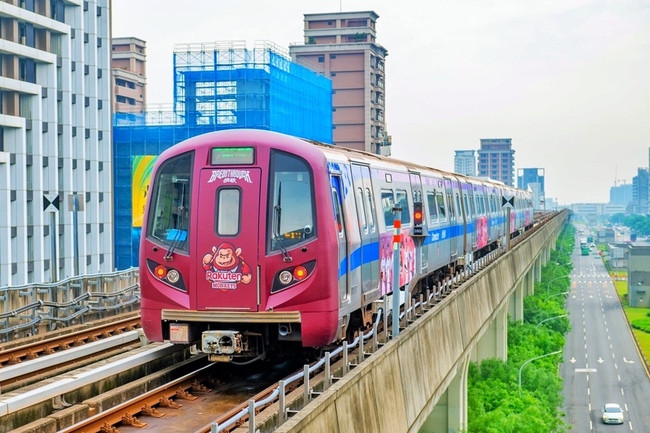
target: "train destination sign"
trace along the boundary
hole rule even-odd
[[[212,148],[210,160],[211,165],[249,165],[254,163],[254,147],[240,147],[238,148]]]

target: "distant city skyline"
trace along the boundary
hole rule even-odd
[[[194,8],[183,8],[168,0],[113,0],[112,27],[114,37],[133,36],[147,41],[148,95],[149,103],[172,103],[172,57],[174,44],[210,42],[218,40],[246,40],[252,48],[255,40],[267,40],[287,48],[293,43],[303,43],[304,14],[345,11],[375,11],[378,15],[377,42],[386,48],[386,109],[387,131],[392,137],[392,155],[453,172],[454,149],[477,149],[482,137],[512,137],[516,157],[514,168],[541,167],[546,168],[546,195],[561,203],[606,203],[615,180],[631,183],[639,167],[647,167],[650,132],[650,98],[647,82],[650,59],[646,52],[650,41],[650,2],[613,2],[605,0],[553,0],[529,4],[511,0],[488,3],[477,1],[407,5],[384,0],[326,1],[311,5],[296,1],[269,3],[256,0],[240,3],[229,0],[218,2],[197,0]],[[154,20],[142,20],[154,10],[159,11]]]

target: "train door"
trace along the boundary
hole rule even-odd
[[[368,166],[356,165],[352,165],[352,174],[355,193],[354,194],[356,205],[361,244],[359,249],[360,254],[362,301],[362,305],[372,300],[379,298],[379,271],[380,265],[378,252],[379,238],[379,232],[377,227],[370,175],[370,170]]]
[[[462,218],[461,209],[455,207],[456,206],[454,194],[458,194],[451,178],[444,178],[445,196],[447,204],[448,223],[450,235],[450,256],[451,262],[455,262],[458,259],[459,249],[462,255],[462,243],[464,240],[462,236],[461,225],[460,227],[456,218]]]
[[[332,199],[334,216],[338,240],[338,280],[339,304],[345,304],[349,303],[350,295],[350,286],[349,282],[350,276],[350,262],[348,254],[348,239],[346,231],[346,224],[343,210],[344,206],[344,199],[341,182],[342,183],[340,174],[331,174],[330,178]]]
[[[416,275],[421,275],[423,263],[427,263],[427,258],[422,255],[427,249],[421,248],[422,240],[418,240],[416,243],[415,239],[410,247],[413,248],[412,260],[414,261],[411,267],[414,271]],[[422,204],[424,200],[422,181],[420,173],[411,171],[409,175],[410,179],[412,198],[414,202],[419,202]],[[422,220],[423,230],[423,234],[428,234],[428,219],[423,217]],[[425,205],[421,209],[424,212]],[[411,235],[413,235],[412,231]]]
[[[459,188],[461,196],[461,206],[463,210],[462,213],[465,216],[462,222],[463,244],[463,252],[466,258],[468,254],[472,251],[472,247],[474,243],[474,221],[472,209],[473,209],[473,202],[474,198],[471,184],[465,181],[459,181]]]
[[[198,272],[194,283],[197,309],[201,310],[208,308],[236,309],[240,311],[257,311],[259,303],[258,284],[256,270],[259,253],[259,228],[257,223],[247,225],[246,221],[259,222],[260,200],[261,169],[249,168],[233,170],[202,169],[200,177],[198,211],[199,219],[198,224],[194,225],[194,239],[196,239],[197,256],[202,263],[197,264]]]

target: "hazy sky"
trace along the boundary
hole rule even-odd
[[[607,202],[615,180],[630,184],[639,167],[648,167],[650,140],[650,0],[444,0],[422,1],[365,0],[244,0],[191,0],[113,0],[113,37],[135,36],[147,42],[147,87],[148,103],[172,103],[173,46],[177,43],[195,43],[245,39],[252,50],[256,40],[267,40],[288,49],[290,43],[303,43],[304,13],[374,10],[378,15],[376,41],[388,50],[386,65],[386,127],[393,140],[393,156],[452,171],[454,150],[480,148],[480,138],[512,138],[516,168],[543,167],[546,172],[546,194],[563,204],[579,202]]]

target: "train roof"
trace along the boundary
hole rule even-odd
[[[510,190],[525,191],[515,187],[509,186],[502,182],[493,179],[468,176],[417,163],[397,158],[384,156],[365,151],[329,144],[307,139],[302,139],[319,147],[327,149],[337,153],[347,155],[348,159],[355,161],[362,161],[373,165],[384,164],[394,168],[395,164],[403,166],[405,170],[414,171],[422,171],[435,172],[444,176],[452,177],[475,184],[480,184],[488,186],[505,188]]]
[[[213,146],[216,138],[220,141],[228,140],[232,144],[248,144],[252,141],[265,139],[271,136],[282,137],[282,143],[288,146],[306,142],[311,144],[325,153],[338,154],[351,161],[365,163],[377,168],[394,169],[401,166],[405,172],[432,172],[442,176],[448,177],[474,184],[480,184],[512,190],[527,192],[491,179],[466,176],[419,163],[375,154],[370,152],[335,145],[272,131],[257,129],[239,128],[210,132],[189,138],[166,150],[163,154],[183,152],[201,146]]]

